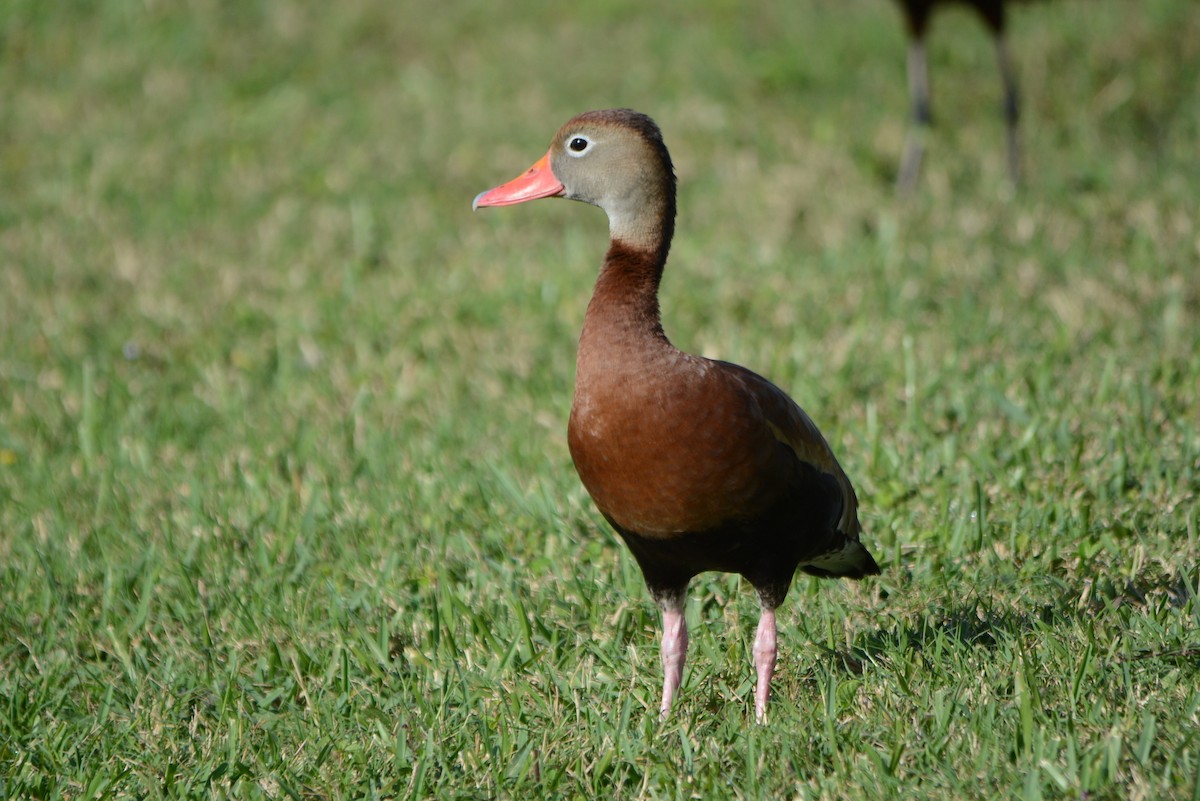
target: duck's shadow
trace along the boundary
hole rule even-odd
[[[1057,582],[1057,590],[1050,599],[1023,607],[1000,607],[996,602],[978,598],[932,607],[906,617],[896,618],[892,625],[859,634],[848,649],[820,646],[838,669],[857,676],[868,670],[871,665],[900,653],[916,653],[929,662],[928,653],[947,648],[955,650],[970,649],[995,650],[1001,643],[1018,641],[1034,631],[1051,632],[1086,625],[1100,616],[1124,606],[1166,608],[1181,612],[1200,597],[1200,565],[1174,574],[1143,575],[1133,580],[1112,580],[1105,578],[1088,578],[1075,583]],[[1199,637],[1196,643],[1167,651],[1134,650],[1132,659],[1200,660],[1200,641]]]

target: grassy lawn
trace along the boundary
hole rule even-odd
[[[1200,19],[1193,0],[1067,0],[1018,8],[1011,27],[1024,94],[1025,187],[1006,186],[998,83],[985,30],[962,10],[938,17],[930,50],[936,121],[919,190],[903,203],[891,191],[907,122],[899,14],[887,0],[440,3],[7,1],[0,5],[0,798],[161,798],[1200,799]],[[822,427],[859,491],[866,539],[885,572],[858,585],[799,578],[780,614],[780,657],[769,726],[753,726],[751,654],[757,600],[736,576],[701,576],[690,593],[691,660],[674,714],[659,723],[658,619],[632,558],[592,509],[565,447],[576,339],[608,232],[601,211],[562,201],[471,214],[471,197],[527,168],[571,114],[619,104],[652,114],[663,128],[681,179],[679,231],[662,290],[666,330],[682,348],[747,364],[789,390]]]

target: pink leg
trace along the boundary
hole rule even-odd
[[[777,633],[774,609],[764,608],[761,615],[753,648],[753,652],[757,676],[757,683],[755,691],[755,709],[757,722],[765,723],[766,710],[770,689],[770,684],[777,658]]]
[[[664,671],[664,679],[660,716],[666,719],[676,691],[680,687],[688,643],[687,629],[682,608],[676,609],[664,608],[663,614],[662,658]]]

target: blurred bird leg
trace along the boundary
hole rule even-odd
[[[926,50],[922,39],[916,39],[911,43],[908,53],[908,74],[912,119],[907,135],[900,169],[897,179],[897,189],[902,195],[911,192],[916,183],[919,174],[925,146],[925,141],[932,121]]]

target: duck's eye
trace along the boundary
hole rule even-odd
[[[584,155],[588,150],[592,143],[587,137],[580,135],[576,135],[568,138],[567,148],[569,155],[577,157]]]

